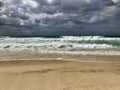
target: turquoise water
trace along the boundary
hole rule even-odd
[[[48,52],[65,53],[74,53],[76,54],[81,53],[88,54],[92,53],[97,54],[104,54],[102,53],[109,54],[115,54],[120,55],[120,38],[118,37],[109,37],[93,36],[62,36],[58,37],[19,37],[0,37],[0,50],[15,51],[30,50],[40,52]]]

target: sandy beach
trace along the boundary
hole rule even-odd
[[[17,55],[13,57],[9,58],[7,56],[1,55],[0,68],[0,90],[120,90],[120,62],[119,60],[120,56],[92,56],[88,55],[88,57],[86,56],[79,55],[77,56],[52,54],[46,54],[48,55],[43,54],[37,55],[31,54],[33,55],[28,55],[31,57],[23,56],[24,57],[20,56],[24,59],[20,59]],[[67,57],[66,59],[65,61],[65,57]],[[94,59],[93,60],[93,61],[90,60]],[[3,59],[4,56],[4,61]],[[44,59],[42,58],[45,57]]]

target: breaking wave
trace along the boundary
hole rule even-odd
[[[40,52],[48,52],[65,53],[73,53],[78,54],[76,53],[87,54],[115,54],[120,55],[120,38],[109,37],[93,36],[63,36],[59,37],[23,37],[19,38],[13,37],[0,37],[0,50],[15,51],[30,50]]]

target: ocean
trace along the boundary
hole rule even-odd
[[[120,55],[120,37],[112,37],[94,36],[61,36],[57,37],[0,37],[0,51],[18,52],[21,51],[29,50],[33,52],[48,53],[59,53],[76,54],[92,54],[97,55],[95,54],[104,55]]]

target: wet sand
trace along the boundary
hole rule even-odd
[[[20,57],[20,53],[17,57],[17,55],[13,57],[13,56],[10,57],[9,55],[5,57],[1,56],[0,67],[0,90],[120,90],[120,63],[119,56],[93,56],[89,55],[87,56],[77,55],[79,56],[71,55],[67,55],[49,54],[45,55],[43,54],[39,54],[25,55]]]

